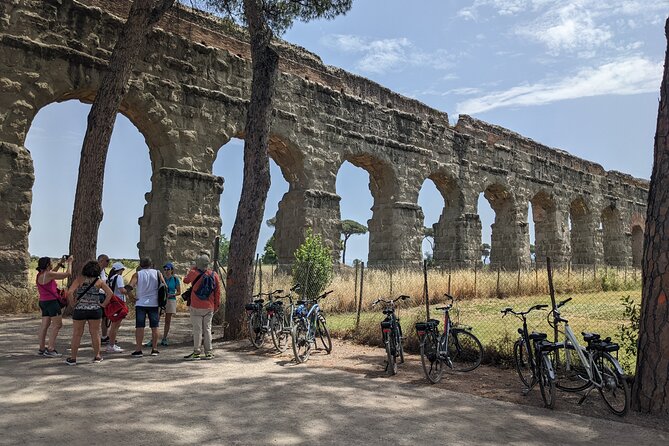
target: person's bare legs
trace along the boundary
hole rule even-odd
[[[151,328],[152,336],[152,348],[153,350],[157,350],[157,347],[159,335],[159,331],[158,327],[154,328]]]
[[[165,316],[164,328],[163,339],[167,339],[169,331],[170,331],[171,321],[173,314],[171,313],[166,313]]]
[[[93,320],[88,320],[89,330],[91,337],[91,342],[94,353],[94,358],[101,357],[100,347],[101,345],[100,337],[98,335],[100,332],[101,319]]]
[[[135,351],[142,351],[142,346],[144,335],[145,327],[140,327],[142,328],[136,328],[135,334],[136,340],[136,347]]]
[[[101,332],[101,337],[104,338],[108,336],[108,328],[106,322],[106,319],[103,315],[103,322],[105,322],[100,324]]]
[[[82,334],[83,336],[84,326],[86,321],[82,320],[73,320],[72,338],[71,345],[71,351],[70,358],[76,360],[78,351],[80,345]]]
[[[46,340],[47,331],[51,323],[51,317],[42,317],[40,327],[38,332],[39,346],[40,351],[45,350]]]
[[[51,317],[51,321],[49,333],[48,350],[50,351],[54,351],[56,346],[56,339],[60,329],[61,329],[63,324],[62,321],[62,315]]]
[[[118,320],[120,321],[116,321],[112,322],[109,331],[109,339],[110,337],[109,344],[110,346],[116,345],[116,340],[117,336],[122,320]]]

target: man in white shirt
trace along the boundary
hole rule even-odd
[[[142,346],[147,315],[152,334],[152,347],[151,356],[158,356],[157,345],[159,337],[158,327],[159,329],[160,311],[158,301],[158,288],[160,283],[165,283],[163,276],[158,270],[154,269],[150,258],[142,258],[140,261],[140,268],[132,277],[130,281],[131,287],[135,289],[135,295],[136,301],[135,305],[136,319],[136,349],[130,356],[138,358],[143,357]]]

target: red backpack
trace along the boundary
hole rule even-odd
[[[108,305],[104,308],[105,315],[107,319],[113,322],[119,321],[125,318],[128,314],[128,308],[125,302],[124,302],[115,295],[112,295],[111,299]]]

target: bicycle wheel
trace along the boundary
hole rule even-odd
[[[551,360],[548,354],[542,354],[538,367],[538,379],[541,395],[545,405],[545,407],[553,409],[555,402],[555,396],[556,390],[554,377],[551,372],[552,365]]]
[[[272,340],[275,347],[279,352],[285,352],[288,347],[288,340],[291,334],[285,330],[284,331],[283,319],[282,315],[276,315],[276,314],[272,316],[270,323]]]
[[[533,373],[528,349],[524,339],[520,338],[514,344],[514,359],[516,370],[521,381],[528,389],[533,381]]]
[[[587,370],[576,351],[574,346],[569,343],[565,343],[565,347],[563,351],[558,351],[557,355],[558,359],[554,363],[554,367],[556,378],[556,387],[560,390],[568,392],[577,392],[582,391],[590,387],[592,383],[589,378]],[[581,350],[587,359],[589,354],[582,346]]]
[[[420,351],[422,367],[427,378],[431,383],[437,383],[441,380],[443,373],[443,362],[438,353],[438,337],[436,332],[429,332],[424,335],[420,345]]]
[[[250,316],[248,320],[248,325],[249,335],[252,345],[257,349],[261,348],[264,343],[265,339],[265,333],[262,328],[262,320],[260,312],[253,312]]]
[[[292,331],[292,347],[296,363],[302,363],[307,361],[311,351],[311,344],[308,338],[308,331],[306,326],[302,320],[294,324]]]
[[[609,353],[601,352],[595,358],[594,363],[599,369],[602,379],[602,387],[598,389],[601,395],[611,412],[619,416],[624,416],[629,409],[630,389],[624,376],[618,372],[619,364]]]
[[[386,371],[388,375],[393,375],[397,374],[396,346],[396,336],[394,332],[389,333],[384,333],[384,342],[387,354],[387,362]]]
[[[483,355],[483,348],[479,340],[470,332],[462,330],[451,330],[449,334],[447,349],[452,366],[452,371],[465,372],[476,369],[481,363]]]
[[[317,333],[320,339],[324,349],[326,350],[327,354],[330,354],[332,350],[332,342],[331,337],[329,331],[327,327],[325,318],[320,314],[317,319],[316,324]]]
[[[397,330],[396,334],[397,334],[396,342],[398,353],[399,353],[400,363],[404,363],[403,341],[402,330],[399,321],[397,323]]]

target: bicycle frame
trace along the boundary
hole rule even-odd
[[[588,380],[595,386],[599,388],[603,386],[603,379],[600,371],[598,367],[594,367],[594,361],[592,353],[583,348],[579,343],[573,331],[567,322],[565,322],[564,332],[565,334],[565,364],[568,371],[570,368],[570,358],[572,349],[567,347],[568,343],[573,347],[586,371],[588,376]],[[619,373],[623,374],[623,370],[618,370]]]

